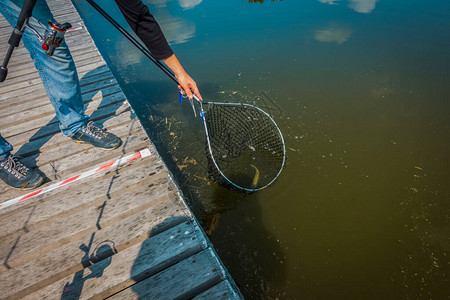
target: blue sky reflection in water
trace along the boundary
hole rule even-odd
[[[297,298],[302,299],[440,299],[449,297],[450,201],[449,143],[450,21],[450,1],[339,0],[279,1],[250,2],[238,0],[162,0],[146,1],[159,21],[173,48],[190,74],[197,80],[204,98],[208,100],[253,103],[270,111],[284,133],[288,149],[287,165],[280,178],[272,187],[251,195],[244,195],[221,188],[208,180],[204,148],[204,135],[200,120],[194,119],[189,104],[178,104],[177,88],[169,80],[83,1],[75,0],[78,9],[144,125],[171,169],[221,257],[247,299]],[[100,4],[124,25],[123,19],[112,1],[98,0]]]

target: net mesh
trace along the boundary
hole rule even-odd
[[[257,108],[250,105],[210,103],[205,106],[205,120],[209,135],[211,154],[208,158],[215,161],[218,167],[225,177],[234,184],[244,189],[255,190],[263,188],[272,182],[278,175],[283,165],[285,152],[283,139],[274,121],[267,115]],[[213,171],[213,178],[217,180],[218,175],[214,173],[215,165],[210,163],[210,171]]]

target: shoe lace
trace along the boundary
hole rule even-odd
[[[93,136],[96,138],[100,139],[104,137],[105,135],[105,130],[100,128],[96,127],[92,121],[91,121],[87,123],[85,127],[82,128],[82,132],[89,135]]]
[[[24,165],[19,159],[20,158],[13,156],[11,153],[4,164],[4,168],[9,171],[13,173],[16,173],[20,175],[26,175],[26,172],[30,169]]]

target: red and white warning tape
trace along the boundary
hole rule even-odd
[[[91,176],[95,174],[121,165],[134,160],[150,156],[150,150],[146,148],[140,151],[130,155],[123,157],[94,169],[87,171],[75,176],[48,186],[20,197],[15,198],[2,203],[0,203],[0,209],[2,209],[21,202],[41,194],[54,190],[58,188],[85,178]]]

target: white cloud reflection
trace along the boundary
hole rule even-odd
[[[167,7],[167,3],[172,0],[147,0],[147,3],[152,4],[151,11],[153,11],[156,18],[163,31],[166,38],[171,45],[185,43],[191,38],[195,36],[196,29],[195,23],[170,14]],[[204,0],[177,0],[180,7],[184,9],[191,9],[195,7],[200,4]]]
[[[204,0],[178,0],[179,5],[183,8],[186,9],[191,9],[193,8],[202,2]]]
[[[319,2],[328,4],[333,5],[337,4],[337,2],[341,1],[339,0],[318,0]]]
[[[170,14],[167,7],[167,3],[172,0],[147,0],[146,3],[150,4],[150,10],[152,14],[154,14],[159,24],[163,31],[166,38],[170,45],[185,43],[190,39],[195,36],[196,30],[196,26],[193,22]],[[125,40],[117,39],[116,50],[122,53],[127,53],[127,55],[119,56],[120,63],[123,65],[128,65],[140,64],[145,59],[140,52],[136,49],[129,47],[129,42]],[[177,0],[180,7],[184,9],[192,9],[204,0]]]
[[[204,1],[202,0],[178,0],[179,5],[184,9],[192,9]],[[168,5],[166,4],[172,0],[147,0],[146,2],[152,5],[162,7],[164,7]]]
[[[349,6],[351,8],[357,12],[362,13],[370,13],[375,9],[376,3],[379,0],[348,0],[350,1]]]
[[[183,19],[172,16],[166,13],[161,13],[163,14],[158,14],[157,20],[161,27],[163,31],[166,38],[171,45],[175,44],[179,44],[187,42],[190,38],[194,37],[196,32],[196,27],[194,23]]]
[[[329,27],[329,28],[321,30],[317,30],[315,35],[315,39],[318,41],[328,43],[334,43],[341,44],[345,42],[351,37],[352,31],[351,29],[344,27],[338,27],[333,25]]]
[[[349,0],[349,7],[355,11],[361,13],[370,13],[375,9],[376,3],[379,0]],[[321,3],[325,3],[331,5],[336,5],[341,0],[317,0]]]

